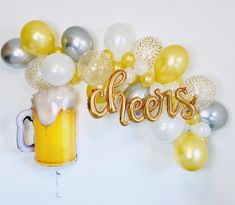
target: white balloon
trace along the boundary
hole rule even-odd
[[[136,78],[136,73],[134,69],[130,67],[129,67],[125,69],[125,71],[127,75],[126,83],[127,82],[129,84],[133,82]]]
[[[141,76],[142,75],[150,71],[148,64],[146,62],[139,60],[137,60],[134,66],[134,68],[136,72],[136,74]]]
[[[175,82],[169,82],[171,83],[164,84],[164,88],[165,92],[167,90],[175,90],[180,87],[179,83]]]
[[[160,119],[152,123],[151,122],[153,132],[155,137],[159,139],[164,142],[168,143],[172,143],[184,132],[186,128],[186,124],[184,119],[180,116],[182,115],[178,115],[173,119],[172,119],[165,113],[163,113],[160,118]]]
[[[211,133],[211,129],[209,125],[207,123],[203,122],[200,122],[192,126],[190,126],[190,130],[201,137],[205,137],[204,138],[208,137]]]
[[[155,91],[156,89],[160,89],[160,91],[164,91],[164,86],[162,84],[158,83],[154,83],[150,88],[149,90],[150,94],[150,95],[155,96]]]
[[[122,56],[123,55],[127,52],[132,51],[135,43],[135,33],[133,29],[130,25],[123,23],[117,23],[112,25],[111,25],[106,32],[104,36],[104,44],[106,48],[112,51],[115,58],[115,60],[120,60]]]
[[[67,84],[73,77],[73,76],[75,72],[75,64],[73,60],[68,56],[62,53],[53,53],[55,54],[48,55],[43,61],[41,65],[41,72],[45,80],[50,84],[55,86],[59,86]]]

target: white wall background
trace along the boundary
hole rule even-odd
[[[146,123],[124,127],[119,126],[117,115],[111,116],[98,120],[94,119],[89,115],[86,105],[85,85],[76,86],[80,93],[81,99],[79,106],[78,135],[78,148],[79,160],[75,165],[60,171],[61,175],[59,190],[62,198],[55,198],[55,174],[52,169],[46,169],[34,163],[33,154],[19,152],[16,147],[15,140],[16,131],[15,118],[18,112],[30,106],[30,98],[34,91],[25,83],[23,70],[18,71],[10,68],[0,62],[0,124],[0,205],[24,204],[26,205],[57,204],[84,205],[144,205],[160,204],[165,205],[231,205],[235,204],[235,153],[234,118],[235,82],[234,78],[235,72],[235,48],[235,1],[231,0],[198,0],[164,1],[156,0],[134,1],[118,0],[114,1],[108,0],[97,1],[85,0],[37,0],[0,0],[0,45],[11,38],[19,36],[20,29],[28,21],[34,19],[40,19],[50,23],[60,35],[63,30],[72,25],[80,25],[89,30],[97,41],[97,48],[103,48],[103,34],[109,25],[116,22],[127,22],[135,28],[138,37],[149,35],[155,36],[161,40],[164,46],[175,43],[184,45],[189,51],[191,58],[191,64],[186,76],[192,74],[204,74],[216,81],[218,90],[217,99],[227,106],[231,119],[225,128],[213,134],[209,140],[209,162],[205,169],[191,173],[180,169],[174,162],[172,152],[172,146],[160,143],[151,136]]]

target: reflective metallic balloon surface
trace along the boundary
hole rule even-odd
[[[196,171],[204,167],[208,160],[208,150],[206,145],[204,141],[198,136],[194,133],[190,132],[185,132],[178,138],[174,144],[174,157],[177,163],[184,169],[190,171]]]
[[[124,95],[126,96],[127,102],[128,102],[135,97],[138,97],[142,99],[146,99],[149,95],[149,88],[147,88],[143,87],[140,83],[135,83],[137,84],[132,85],[129,87],[124,91]]]
[[[22,68],[26,66],[34,57],[34,56],[29,53],[22,48],[21,45],[20,41],[17,37],[6,42],[3,46],[1,52],[1,56],[5,63],[14,68]]]
[[[225,107],[220,103],[216,101],[215,101],[206,109],[201,111],[200,113],[201,121],[208,123],[212,130],[214,131],[219,129],[223,127],[226,123],[228,119],[228,113]]]
[[[94,46],[92,38],[88,32],[83,28],[78,26],[74,26],[69,28],[63,33],[61,41],[62,47],[63,47],[66,54],[70,56],[73,60],[77,62],[82,55],[83,54],[88,51],[91,50],[93,50]]]
[[[149,92],[149,88],[147,88],[143,87],[140,83],[135,83],[137,84],[134,84],[126,88],[125,92],[124,90],[124,94],[126,97],[127,103],[131,101],[130,100],[134,98],[134,97],[138,97],[142,99],[147,99],[150,94]],[[140,110],[136,112],[137,115],[141,115],[141,111]]]

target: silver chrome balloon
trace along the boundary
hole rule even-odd
[[[124,93],[125,96],[127,100],[128,103],[132,98],[137,97],[142,98],[140,99],[145,99],[150,95],[149,92],[149,88],[147,88],[143,87],[140,83],[135,83],[137,84],[132,85],[125,90]]]
[[[29,53],[22,48],[21,45],[20,39],[16,38],[15,38],[6,42],[3,46],[1,50],[1,56],[4,62],[11,67],[16,68],[23,68],[35,57]]]
[[[93,49],[94,47],[93,39],[92,38],[90,34],[84,28],[77,26],[72,26],[65,30],[62,36],[61,42],[62,46],[63,47],[66,54],[70,56],[73,60],[77,62],[82,55],[86,52]]]
[[[212,103],[208,108],[201,111],[200,112],[201,121],[208,123],[212,130],[213,131],[217,130],[224,126],[226,123],[228,119],[228,113],[225,107],[220,103],[216,101]]]
[[[138,97],[142,99],[147,99],[150,94],[149,89],[150,88],[146,88],[144,87],[139,83],[135,83],[137,84],[134,84],[127,88],[124,92],[124,94],[126,98],[126,103],[129,103],[131,99],[135,98],[133,97]],[[141,111],[139,109],[136,113],[136,115],[141,115]]]

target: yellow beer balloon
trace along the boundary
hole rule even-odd
[[[21,43],[24,49],[25,49],[29,52],[34,55],[44,55],[48,54],[52,52],[55,46],[55,35],[47,24],[41,21],[30,21],[22,28],[20,37]]]
[[[208,160],[208,152],[205,141],[201,140],[201,138],[195,134],[191,132],[185,132],[178,138],[174,144],[174,157],[177,163],[184,169],[190,171],[195,171],[200,169],[203,168]]]
[[[170,45],[162,50],[162,51],[155,61],[154,69],[155,73],[156,81],[161,83],[163,84],[175,81],[183,74],[188,66],[189,62],[189,56],[186,50],[186,49],[181,46],[177,45]]]

